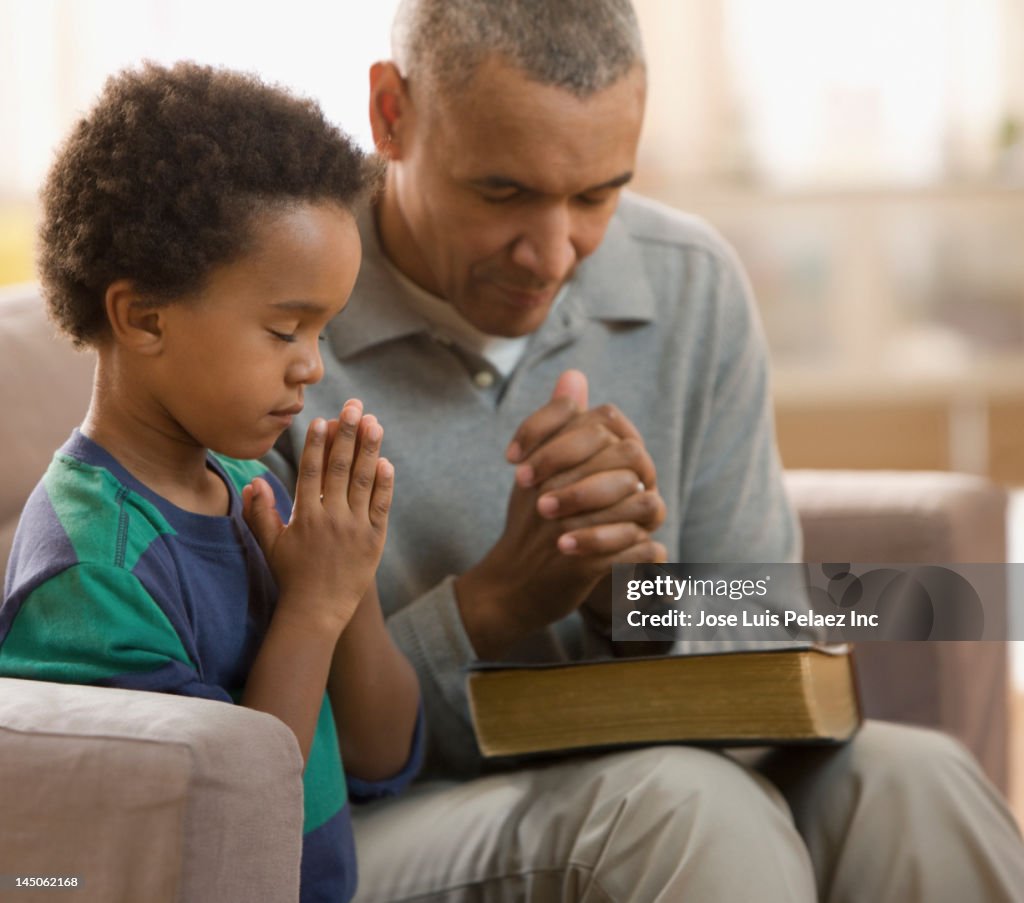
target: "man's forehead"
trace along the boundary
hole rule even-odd
[[[529,184],[535,180],[531,174],[540,171],[573,175],[580,191],[623,177],[632,170],[643,113],[645,82],[643,70],[638,68],[610,86],[583,99],[564,88],[538,83],[507,63],[491,59],[480,66],[464,92],[444,98],[431,114],[431,139],[440,142],[458,179],[502,179]]]
[[[449,112],[470,106],[482,105],[488,108],[511,101],[525,109],[538,105],[595,108],[599,106],[595,101],[605,96],[628,93],[636,104],[643,105],[646,87],[646,71],[642,63],[634,66],[613,82],[599,89],[581,94],[563,86],[539,80],[524,69],[500,54],[491,54],[485,57],[454,85],[445,85],[444,78],[430,78],[425,98],[417,98],[417,104],[425,102],[432,108]]]

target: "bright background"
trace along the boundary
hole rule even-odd
[[[651,88],[636,188],[707,217],[736,245],[752,276],[774,360],[776,411],[781,449],[786,466],[952,469],[980,473],[1011,486],[1024,485],[1024,0],[636,0],[647,45]],[[388,54],[388,28],[395,2],[180,0],[0,0],[0,284],[31,279],[36,192],[59,140],[90,103],[109,74],[146,58],[164,62],[185,58],[249,70],[318,99],[330,116],[368,148],[367,66]],[[1024,496],[1012,508],[1012,557],[1024,561]],[[1024,655],[1018,655],[1018,679],[1024,686]]]
[[[1018,386],[1024,386],[1024,254],[1018,253],[1024,218],[1024,0],[773,0],[637,0],[649,54],[651,91],[637,184],[642,191],[707,216],[737,245],[756,287],[776,365],[782,445],[794,465],[815,463],[866,466],[935,466],[990,473],[1005,482],[1024,483],[1024,435],[1016,427]],[[112,72],[147,58],[167,63],[184,57],[248,70],[317,98],[329,115],[369,148],[365,87],[369,63],[388,55],[388,27],[396,0],[371,3],[336,0],[204,0],[0,0],[0,283],[31,278],[35,194],[58,142]],[[841,434],[832,446],[801,441],[808,424],[798,418],[824,399],[893,401],[894,380],[917,413],[921,442],[879,454]],[[881,428],[868,422],[857,433]]]

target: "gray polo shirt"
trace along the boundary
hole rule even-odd
[[[656,537],[668,547],[670,559],[682,562],[782,562],[799,560],[799,532],[784,493],[774,439],[765,344],[748,285],[734,254],[717,234],[699,220],[626,193],[600,247],[582,263],[557,308],[533,335],[515,369],[505,378],[484,359],[451,342],[402,298],[407,290],[384,259],[371,215],[362,217],[363,264],[348,307],[329,325],[322,382],[307,389],[305,410],[282,441],[271,465],[293,486],[290,464],[313,416],[335,416],[345,399],[358,396],[385,427],[384,453],[396,467],[396,492],[378,584],[389,629],[419,674],[428,718],[428,771],[470,775],[480,768],[466,703],[463,668],[475,657],[458,615],[451,580],[480,560],[501,534],[514,472],[503,453],[520,421],[547,402],[560,372],[580,368],[589,378],[591,404],[614,402],[638,428],[654,461],[669,515]],[[517,657],[557,659],[608,647],[574,615],[514,650]]]

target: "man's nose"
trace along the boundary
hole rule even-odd
[[[576,262],[577,254],[573,239],[573,217],[566,204],[554,204],[539,211],[535,211],[521,235],[515,241],[512,248],[512,259],[515,264],[533,274],[538,282],[548,283],[559,282],[567,276]]]

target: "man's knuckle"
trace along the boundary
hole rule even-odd
[[[640,463],[646,458],[646,451],[642,443],[634,437],[627,437],[621,440],[621,449],[626,460],[632,464]]]
[[[648,492],[638,493],[637,503],[640,515],[645,518],[655,518],[658,514],[661,507],[662,507],[660,499],[655,493]]]
[[[619,441],[618,435],[612,430],[603,424],[599,424],[595,430],[595,445],[600,448],[605,448],[613,445]]]
[[[665,519],[667,515],[667,506],[661,497],[655,494],[651,494],[655,501],[654,508],[651,516],[653,521],[660,525]]]
[[[536,452],[531,458],[529,463],[533,471],[535,480],[544,479],[551,469],[551,456],[548,450],[542,449]]]
[[[577,486],[570,486],[561,490],[558,494],[559,511],[577,511],[583,502],[583,491]]]
[[[574,470],[556,474],[547,478],[539,487],[541,494],[549,492],[557,492],[578,481],[580,477],[578,472]]]

